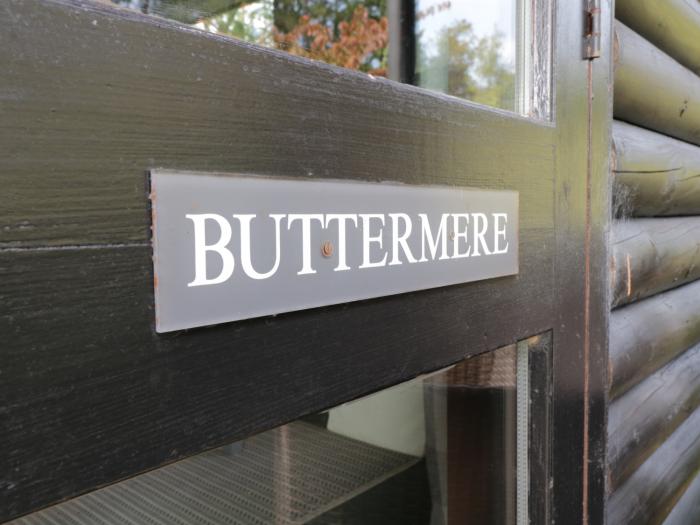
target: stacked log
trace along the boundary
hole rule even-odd
[[[617,0],[615,35],[615,70],[613,148],[613,216],[619,220],[613,225],[611,260],[610,381],[608,432],[609,499],[606,518],[611,525],[635,523],[675,525],[700,522],[700,396],[700,4],[683,0]]]
[[[613,403],[609,409],[608,440],[609,487],[614,491],[647,459],[700,404],[700,345],[696,345],[676,359],[647,378]]]
[[[700,410],[696,410],[638,469],[619,487],[612,494],[608,503],[608,524],[640,524],[651,525],[661,523],[669,514],[677,501],[682,495],[700,468]]]
[[[612,261],[612,306],[616,307],[648,297],[695,280],[700,278],[700,217],[641,219],[630,221],[617,221],[613,228]]]
[[[619,218],[624,217],[639,217],[700,215],[700,147],[622,122],[616,120],[613,125],[614,170],[613,175],[614,189],[613,194],[614,216]]]
[[[650,42],[655,46],[698,75],[700,75],[700,10],[687,0],[616,0],[616,18]]]
[[[610,361],[610,398],[615,399],[696,343],[700,342],[700,280],[676,289],[616,310],[611,314],[610,325],[609,357]]]
[[[629,28],[618,22],[615,27],[615,39],[617,50],[614,81],[614,112],[615,118],[666,134],[695,144],[700,145],[700,82],[694,73],[680,64]]]
[[[669,515],[663,523],[663,525],[684,525],[700,523],[700,474],[698,474],[680,498]]]

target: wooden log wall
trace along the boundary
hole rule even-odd
[[[609,413],[608,461],[610,466],[610,488],[614,490],[624,482],[649,456],[700,404],[700,345],[696,345],[666,366],[651,375],[612,404]]]
[[[664,522],[664,525],[686,525],[694,523],[700,515],[700,475],[695,478],[678,501],[669,515]]]
[[[616,0],[616,17],[659,49],[670,55],[681,64],[690,69],[696,74],[700,75],[700,10],[693,6],[693,2],[686,0]]]
[[[612,174],[614,192],[611,264],[610,379],[608,425],[608,522],[612,525],[633,523],[674,525],[700,522],[700,361],[700,3],[677,0],[617,0],[615,78]]]
[[[700,410],[696,410],[638,469],[619,487],[611,495],[608,502],[608,524],[640,524],[649,525],[662,523],[693,479],[700,466]],[[688,524],[697,523],[691,520]]]
[[[616,57],[614,83],[615,83],[613,109],[616,118],[696,144],[700,144],[700,84],[696,75],[619,21],[616,25]]]
[[[700,152],[697,147],[676,139],[616,120],[613,126],[613,154],[614,212],[616,217],[632,216],[640,217],[700,215]]]
[[[614,399],[625,393],[629,389],[660,368],[700,340],[700,280],[692,283],[616,310],[612,312],[610,323],[610,348],[609,353],[610,367],[610,397]]]
[[[628,221],[618,221],[613,228],[612,263],[612,300],[615,307],[649,297],[700,278],[700,216],[694,217],[654,219],[640,219]]]

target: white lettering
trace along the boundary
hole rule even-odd
[[[288,229],[290,229],[294,221],[300,220],[302,224],[302,248],[303,252],[302,261],[302,269],[296,275],[315,274],[316,272],[311,266],[311,220],[318,220],[322,227],[324,223],[322,214],[288,214]]]
[[[370,236],[370,223],[371,219],[377,219],[381,221],[382,228],[385,224],[385,219],[383,214],[360,214],[363,230],[363,262],[358,268],[382,267],[386,265],[387,255],[385,252],[383,259],[377,262],[371,262],[370,251],[372,243],[378,243],[380,250],[382,247],[382,231],[380,228],[378,236]]]
[[[268,216],[275,221],[275,261],[271,270],[265,273],[258,273],[254,268],[252,264],[251,249],[251,220],[257,216],[254,214],[234,214],[233,217],[239,220],[241,225],[241,253],[240,251],[241,264],[246,275],[254,279],[260,280],[268,278],[275,274],[279,266],[280,260],[281,229],[280,224],[285,215],[281,214],[271,214]]]
[[[232,214],[240,224],[240,264],[246,276],[256,280],[267,280],[279,271],[282,255],[282,221],[287,218],[287,231],[291,231],[295,222],[300,222],[302,261],[297,275],[317,274],[313,266],[312,235],[312,222],[317,221],[322,229],[328,229],[335,221],[338,230],[337,261],[334,272],[351,270],[348,261],[349,251],[353,250],[353,245],[348,245],[348,226],[362,227],[362,260],[361,269],[430,261],[509,253],[509,244],[507,236],[508,213],[442,213],[436,231],[427,213],[419,213],[421,250],[420,259],[416,259],[412,250],[417,250],[418,234],[414,235],[413,247],[409,243],[413,230],[413,217],[406,213],[387,213],[391,221],[391,247],[383,245],[386,214],[362,214],[340,213],[318,214],[268,214],[274,222],[275,235],[274,244],[274,261],[271,268],[264,272],[257,271],[253,265],[252,224],[257,214]],[[232,224],[222,216],[214,213],[184,215],[193,222],[195,279],[188,283],[189,287],[217,284],[227,281],[233,274],[235,266],[234,255],[228,246],[232,238]],[[218,275],[210,277],[212,262],[209,252],[217,254],[221,260],[221,269]],[[207,245],[207,228],[212,229],[212,222],[218,225],[219,233],[218,240]],[[452,251],[448,253],[448,231],[452,242]],[[493,227],[493,247],[488,244]],[[210,240],[217,237],[209,231]]]
[[[447,222],[448,214],[442,214],[441,217],[437,235],[433,238],[428,218],[426,213],[420,213],[419,216],[421,220],[422,233],[421,242],[421,258],[418,262],[425,262],[429,260],[426,257],[426,239],[429,248],[432,260],[436,259],[437,250],[439,243],[442,246],[440,260],[448,259],[447,248]]]
[[[410,250],[407,243],[407,240],[411,233],[412,229],[412,222],[410,216],[404,213],[390,213],[389,215],[392,221],[392,259],[389,265],[396,265],[401,264],[399,256],[399,248],[400,246],[409,263],[413,263],[417,262]],[[404,233],[400,236],[398,232],[400,219],[404,221]]]
[[[326,214],[325,227],[327,228],[332,220],[338,220],[338,264],[334,271],[344,271],[350,269],[346,262],[346,221],[352,221],[355,227],[357,227],[357,214]]]
[[[493,254],[503,254],[508,252],[508,242],[505,243],[505,247],[503,249],[499,249],[499,238],[502,237],[505,241],[506,237],[506,228],[508,217],[506,213],[493,213],[494,221],[494,249]],[[503,219],[504,221],[502,228],[499,226],[499,219]]]
[[[230,223],[222,216],[217,214],[186,214],[185,217],[193,221],[194,227],[195,269],[195,277],[193,281],[188,283],[188,287],[218,284],[228,280],[233,273],[235,264],[233,255],[226,247],[231,239],[232,232]],[[207,253],[210,251],[218,253],[222,260],[222,268],[219,275],[211,279],[207,279]],[[205,221],[212,220],[219,224],[220,234],[218,241],[211,245],[206,245],[206,228]]]
[[[474,242],[472,256],[480,256],[479,247],[480,243],[485,255],[489,255],[491,253],[486,242],[485,237],[488,227],[488,219],[486,215],[482,213],[472,213],[473,220]]]
[[[470,256],[471,248],[472,247],[468,246],[466,252],[459,252],[459,239],[462,237],[467,244],[467,234],[469,222],[469,213],[463,213],[461,214],[452,214],[453,220],[454,235],[453,242],[453,253],[452,258],[462,258]],[[460,232],[459,220],[463,218],[466,222],[463,230]]]

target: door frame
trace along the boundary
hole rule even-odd
[[[608,164],[610,113],[612,0],[602,1],[602,57],[593,61],[581,58],[585,9],[558,8],[554,28],[553,122],[542,122],[198,31],[181,25],[83,0],[6,0],[0,9],[13,22],[0,29],[2,104],[0,179],[9,193],[0,209],[0,332],[3,338],[0,442],[5,443],[0,478],[0,521],[391,386],[474,355],[551,330],[553,341],[553,377],[551,443],[551,521],[570,523],[604,523],[608,299],[607,294]],[[311,177],[514,189],[520,191],[520,275],[167,334],[156,334],[153,327],[153,289],[146,172],[153,168],[223,171],[290,177]]]

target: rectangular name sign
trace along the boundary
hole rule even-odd
[[[208,325],[509,275],[518,273],[518,193],[464,188],[285,178],[156,170],[151,173],[156,331],[163,332]]]

